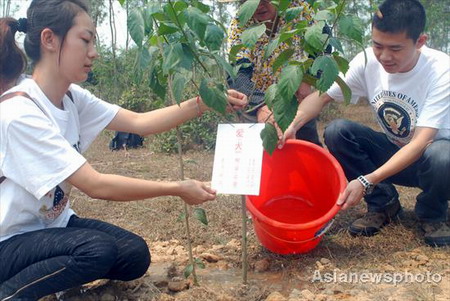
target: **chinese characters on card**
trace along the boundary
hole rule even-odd
[[[263,149],[260,133],[264,127],[264,124],[219,124],[218,128],[215,153],[212,180],[212,188],[216,189],[218,193],[228,194],[251,195],[259,195]]]

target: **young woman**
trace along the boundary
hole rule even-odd
[[[132,112],[104,102],[73,83],[85,81],[97,54],[95,47],[95,29],[84,0],[33,0],[27,12],[27,32],[24,44],[26,52],[33,62],[34,70],[31,78],[26,78],[3,94],[4,99],[10,95],[14,96],[1,102],[0,153],[0,176],[4,176],[0,189],[0,300],[32,300],[100,278],[126,280],[138,278],[145,273],[150,263],[150,254],[145,241],[138,236],[118,227],[100,221],[80,218],[70,208],[69,203],[71,187],[75,187],[94,198],[118,201],[136,200],[167,195],[179,196],[190,205],[199,204],[215,198],[215,192],[204,183],[192,180],[176,182],[156,182],[97,172],[81,155],[104,128],[145,135],[166,131],[198,115],[207,108],[199,98],[190,99],[179,106],[173,106],[141,114]],[[233,109],[241,109],[248,102],[243,94],[229,89],[228,100]],[[11,59],[3,63],[10,67],[18,63],[20,59]],[[12,53],[11,45],[14,41],[1,40],[9,47],[1,47]],[[13,36],[17,23],[12,23],[8,25]],[[10,94],[17,91],[27,94],[20,95]]]

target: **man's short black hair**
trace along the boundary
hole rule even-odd
[[[372,26],[381,32],[396,33],[406,32],[407,37],[412,39],[415,42],[423,32],[426,24],[426,17],[425,10],[421,3],[417,0],[386,0],[379,6],[379,10],[374,14]]]

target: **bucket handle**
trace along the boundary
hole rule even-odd
[[[334,219],[329,220],[324,226],[315,233],[314,237],[305,240],[297,241],[290,241],[277,237],[270,233],[263,227],[258,227],[261,229],[267,234],[273,238],[288,243],[300,243],[298,244],[309,242],[316,239],[320,238],[322,236],[330,229],[334,222]]]

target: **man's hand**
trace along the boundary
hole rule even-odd
[[[279,136],[280,138],[278,143],[278,147],[279,149],[283,148],[284,145],[288,139],[296,139],[296,135],[297,129],[296,130],[294,126],[291,122],[291,124],[281,136]]]
[[[348,184],[346,188],[343,193],[339,196],[337,203],[337,205],[342,206],[343,211],[344,210],[349,208],[349,207],[357,205],[361,200],[364,195],[364,188],[361,184],[357,179],[355,179],[348,183]]]

